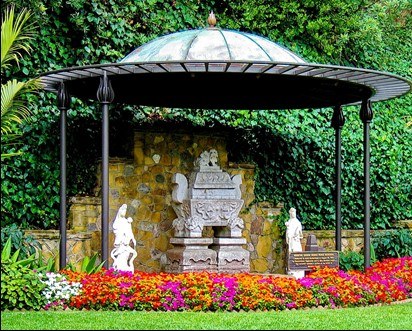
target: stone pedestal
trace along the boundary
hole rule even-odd
[[[217,252],[207,247],[213,243],[213,238],[171,238],[170,241],[175,247],[166,252],[167,260],[167,264],[164,271],[173,273],[197,271],[202,271],[206,270],[212,272],[217,271]]]
[[[216,251],[217,255],[217,260],[218,272],[231,273],[246,272],[250,272],[250,253],[246,250],[242,248],[242,245],[246,244],[246,238],[213,238],[213,244],[210,248]]]

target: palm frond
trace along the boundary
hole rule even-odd
[[[18,64],[23,52],[28,53],[32,48],[29,41],[35,36],[34,24],[28,22],[32,14],[27,9],[23,9],[16,17],[14,10],[14,6],[12,5],[6,9],[3,18],[1,28],[1,71],[3,71],[10,66],[10,62],[14,60]]]
[[[18,152],[2,153],[1,154],[1,160],[2,162],[5,158],[6,159],[16,156],[23,154],[23,152],[21,151],[16,151]]]
[[[20,133],[14,132],[14,133],[3,135],[2,133],[1,138],[1,148],[2,152],[1,155],[1,159],[2,161],[7,158],[23,154],[21,153],[23,152],[18,150],[20,147],[18,146],[23,144],[20,140],[20,139],[22,135]],[[14,153],[13,149],[17,150]],[[4,153],[3,152],[3,151],[8,151]]]
[[[12,126],[14,122],[20,124],[29,118],[30,112],[23,98],[24,94],[36,91],[39,87],[39,80],[33,79],[26,82],[20,82],[15,79],[13,79],[4,84],[1,85],[1,134],[9,134],[13,132]]]
[[[38,79],[34,79],[23,82],[12,79],[4,83],[2,76],[1,92],[1,137],[2,149],[1,160],[17,155],[22,153],[19,151],[15,152],[12,145],[17,145],[21,136],[18,125],[30,118],[31,113],[26,103],[27,101],[24,97],[25,93],[37,91],[40,87],[40,83]],[[32,49],[30,41],[35,35],[35,24],[28,22],[32,14],[27,8],[22,10],[15,16],[15,7],[12,5],[6,8],[2,14],[1,35],[1,72],[3,77],[4,70],[11,66],[13,60],[18,65],[23,53],[29,53]]]

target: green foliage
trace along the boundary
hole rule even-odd
[[[42,255],[41,250],[39,249],[39,253],[36,252],[35,249],[36,248],[41,248],[40,244],[36,241],[33,242],[29,240],[29,244],[25,243],[26,244],[18,244],[18,248],[16,249],[16,235],[10,235],[2,246],[1,260],[7,262],[11,262],[12,264],[21,265],[26,267],[32,270],[41,271],[52,271],[52,272],[56,270],[56,260],[51,257],[49,259],[45,260]],[[34,250],[34,253],[30,253],[31,250]],[[26,236],[29,238],[31,236]]]
[[[32,13],[24,7],[19,13],[15,13],[15,6],[11,5],[2,11],[1,35],[1,75],[2,79],[1,88],[1,142],[2,146],[15,147],[18,145],[21,134],[18,125],[29,119],[31,114],[30,110],[26,102],[26,94],[36,91],[39,87],[39,83],[37,79],[30,79],[26,81],[20,81],[16,79],[5,79],[4,74],[13,64],[18,68],[23,53],[29,53],[32,49],[30,42],[34,37],[35,32],[34,23],[30,21]],[[2,149],[1,158],[2,162],[13,156],[19,155],[22,152],[18,151],[3,153]]]
[[[1,262],[1,310],[16,309],[39,310],[44,306],[45,300],[40,293],[44,287],[37,274],[31,269],[20,264],[9,262]]]
[[[35,271],[52,272],[57,272],[58,270],[58,263],[56,258],[50,257],[47,259],[44,258],[41,251],[40,250],[39,254],[36,259],[31,265],[31,269]]]
[[[363,254],[360,253],[355,251],[344,251],[339,253],[339,268],[344,271],[354,270],[358,270],[363,271],[364,269],[364,258]]]
[[[90,259],[87,255],[83,260],[81,266],[81,271],[90,274],[98,272],[103,266],[105,261],[101,262],[100,264],[96,264],[97,256],[98,258],[98,253],[95,253]]]
[[[41,253],[37,258],[35,253],[28,255],[27,247],[21,245],[20,248],[14,249],[16,242],[16,233],[19,238],[21,234],[16,230],[13,235],[9,236],[2,247],[1,256],[1,311],[11,309],[38,310],[44,307],[46,300],[41,293],[45,286],[39,276],[38,272],[43,271],[47,272],[56,270],[55,268],[56,264],[54,259],[50,258],[44,263]],[[26,247],[26,251],[20,250]]]
[[[10,241],[10,248],[11,254],[18,250],[21,257],[28,257],[36,253],[36,249],[40,249],[41,247],[40,243],[31,235],[25,235],[24,231],[15,223],[14,223],[9,226],[2,226],[1,231],[1,249],[2,251],[8,241]]]
[[[3,226],[14,223],[18,220],[22,227],[27,227],[43,229],[53,228],[58,224],[59,184],[59,177],[58,152],[53,146],[52,142],[47,139],[46,131],[43,132],[44,136],[40,138],[34,130],[33,136],[38,138],[38,146],[35,150],[27,142],[22,149],[24,153],[18,158],[14,158],[7,164],[1,166],[1,184],[2,194],[1,198],[2,224]],[[49,130],[49,134],[53,136],[53,130]],[[42,124],[40,128],[44,127],[45,123]],[[26,135],[23,140],[26,142]]]
[[[276,4],[254,0],[230,1],[219,6],[215,11],[220,19],[220,26],[227,27],[260,33],[280,43],[309,61],[316,62],[347,65],[358,65],[410,75],[411,51],[411,42],[412,38],[410,32],[412,3],[408,0],[386,0],[377,2],[372,0],[352,0],[306,1],[284,0]]]
[[[2,247],[1,260],[3,262],[10,261],[15,263],[18,259],[20,251],[18,250],[17,250],[14,252],[12,252],[12,245],[11,238],[8,238],[6,242],[3,248]],[[21,265],[22,264],[26,264],[25,262],[26,260],[22,261],[19,261]]]
[[[379,261],[385,258],[396,257],[412,256],[412,231],[409,229],[396,229],[392,230],[389,230],[372,235],[372,244],[376,253],[376,256]]]
[[[339,253],[339,268],[344,271],[355,270],[364,271],[364,254],[363,249],[359,252],[348,250]],[[370,248],[370,265],[374,264],[375,262],[379,260],[375,252],[374,246],[371,243]]]
[[[26,79],[30,76],[59,68],[117,61],[142,44],[164,34],[185,29],[204,27],[210,9],[216,14],[218,27],[261,34],[297,53],[309,62],[328,63],[388,71],[412,78],[411,2],[407,0],[354,0],[304,1],[286,0],[274,3],[257,0],[231,1],[189,1],[69,0],[18,0],[13,2],[18,10],[28,5],[32,11],[38,26],[35,42],[36,47],[30,58],[23,58],[19,67],[8,67],[4,76],[8,79]],[[292,206],[298,209],[304,229],[334,229],[334,204],[334,131],[330,126],[332,109],[257,111],[231,111],[170,109],[113,105],[110,112],[110,156],[129,156],[134,129],[149,127],[152,123],[161,121],[167,124],[191,123],[192,127],[223,127],[229,134],[228,148],[231,160],[253,162],[256,166],[256,201],[284,202],[286,211]],[[23,125],[23,156],[1,167],[1,226],[18,222],[25,227],[48,229],[57,228],[59,216],[59,117],[55,96],[42,93],[28,97],[33,115],[31,122]],[[373,105],[374,117],[371,126],[371,229],[390,229],[393,219],[412,219],[412,209],[408,207],[412,198],[412,140],[411,127],[406,125],[411,119],[412,99],[410,95]],[[96,169],[100,155],[101,133],[100,110],[98,106],[74,99],[68,114],[68,170],[67,195],[95,195]],[[344,108],[346,122],[342,131],[342,228],[362,229],[363,209],[363,181],[362,146],[363,132],[358,106]],[[1,145],[2,153],[16,152],[15,146]]]
[[[4,10],[2,17],[1,36],[2,41],[1,50],[1,70],[2,72],[11,66],[11,61],[18,64],[23,52],[24,53],[29,53],[32,49],[30,41],[34,36],[34,29],[33,22],[29,21],[31,14],[27,9],[23,9],[20,13],[15,14],[15,9],[13,5]]]
[[[96,252],[90,259],[87,255],[84,259],[83,259],[81,267],[81,271],[90,274],[98,272],[103,266],[105,261],[101,262],[100,264],[96,264],[96,262],[98,255]]]
[[[282,208],[280,214],[278,215],[271,215],[267,217],[272,220],[272,226],[276,226],[277,227],[277,231],[279,231],[279,237],[284,238],[286,234],[286,223],[288,220],[290,216],[288,211],[284,208]]]
[[[105,261],[104,261],[99,264],[96,263],[98,257],[98,253],[94,253],[92,257],[87,256],[86,255],[82,261],[80,268],[80,272],[89,274],[96,273],[101,270],[103,266]],[[69,263],[65,268],[72,271],[76,271],[76,267],[73,264]]]
[[[32,269],[32,265],[37,259],[32,255],[23,259],[19,259],[20,253],[19,249],[12,253],[12,242],[10,237],[6,242],[1,253],[1,310],[14,309],[33,309],[38,310],[42,308],[45,302],[45,300],[40,293],[44,287],[44,285],[36,273]]]

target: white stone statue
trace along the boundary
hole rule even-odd
[[[300,252],[304,249],[302,249],[301,240],[303,238],[302,227],[301,223],[297,218],[296,213],[296,209],[292,207],[289,211],[290,217],[288,221],[285,224],[287,228],[286,231],[286,242],[288,245],[289,253],[294,252]]]
[[[136,241],[133,233],[131,223],[132,225],[133,219],[130,217],[126,218],[127,204],[123,204],[119,209],[115,219],[113,223],[113,231],[115,235],[114,248],[111,253],[111,257],[113,258],[113,268],[117,270],[128,271],[134,272],[134,267],[133,262],[137,255],[136,249]],[[133,247],[129,246],[132,241]]]

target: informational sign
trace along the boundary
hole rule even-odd
[[[302,270],[309,271],[313,269],[313,267],[323,266],[334,267],[339,267],[339,251],[304,251],[302,252],[294,252],[289,254],[288,266],[289,270]]]

